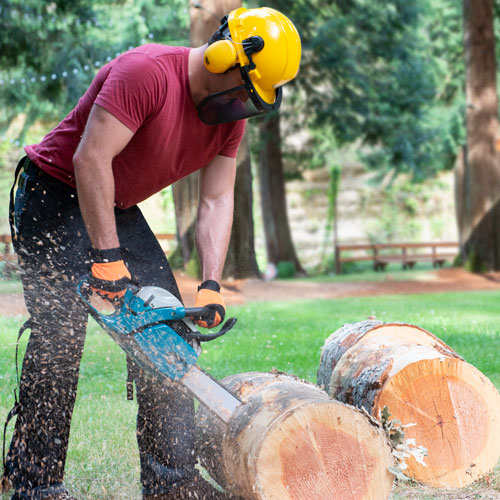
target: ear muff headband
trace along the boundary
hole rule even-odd
[[[229,30],[228,20],[228,16],[224,16],[221,20],[221,26],[212,36],[209,41],[209,45],[204,53],[204,65],[211,73],[224,73],[234,67],[238,62],[236,49]],[[255,65],[252,60],[251,55],[263,49],[264,45],[264,40],[259,36],[252,36],[239,43],[247,56],[249,60],[249,69],[255,69]]]

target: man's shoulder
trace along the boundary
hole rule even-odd
[[[226,127],[226,134],[230,135],[229,134],[237,136],[242,136],[244,133],[246,125],[246,119],[241,119],[243,120],[239,120],[230,122],[223,124],[222,125]]]
[[[157,44],[146,44],[139,47],[131,49],[117,57],[111,64],[115,75],[119,74],[125,77],[129,75],[134,78],[138,75],[143,79],[155,79],[162,83],[167,79],[184,74],[189,54],[189,48],[163,45]]]
[[[175,58],[178,57],[182,59],[189,54],[190,48],[182,46],[173,46],[158,44],[144,44],[144,45],[131,49],[119,56],[119,58],[127,58],[142,59],[151,61],[160,58],[171,57]]]

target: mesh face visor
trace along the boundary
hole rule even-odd
[[[271,104],[265,102],[259,95],[255,89],[245,68],[241,68],[241,72],[244,84],[227,90],[212,94],[205,98],[198,107],[198,114],[200,119],[207,125],[213,125],[250,118],[256,116],[261,115],[270,111],[276,110],[280,107],[282,96],[282,90],[280,86],[276,91],[275,103]],[[245,95],[245,100],[235,96],[242,93],[242,91]]]

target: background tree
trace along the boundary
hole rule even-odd
[[[270,116],[261,118],[259,126],[259,162],[258,167],[262,217],[265,235],[267,259],[269,264],[277,266],[282,262],[291,262],[298,274],[304,274],[305,272],[298,258],[293,243],[287,213],[285,182],[282,155],[282,148],[280,128],[280,113],[274,113]]]
[[[259,275],[254,245],[253,204],[251,166],[247,133],[240,146],[237,159],[237,171],[235,184],[233,225],[224,272],[225,277],[231,276],[237,278],[255,277]],[[185,264],[191,257],[194,246],[194,229],[196,218],[198,191],[198,175],[196,173],[175,184],[173,188],[179,240],[182,248]],[[210,37],[220,27],[220,20],[224,15],[241,6],[241,0],[204,0],[190,3],[191,35],[190,40],[191,46],[200,46],[206,43]]]
[[[466,114],[467,142],[463,161],[459,167],[457,188],[458,198],[461,202],[458,206],[458,225],[463,254],[468,263],[473,270],[500,270],[500,167],[497,143],[499,138],[498,103],[494,30],[493,25],[493,0],[463,0],[464,40],[466,67],[466,87],[467,109]]]
[[[36,0],[4,0],[0,7],[0,195],[7,199],[14,168],[22,152],[22,145],[36,142],[70,111],[87,88],[98,70],[107,62],[130,47],[149,42],[168,43],[175,45],[188,45],[189,21],[185,0],[117,0],[106,2],[94,0],[56,0],[52,2],[40,2]],[[7,203],[0,208],[3,231],[7,230]]]
[[[0,132],[6,129],[13,118],[22,114],[26,117],[25,124],[17,138],[22,142],[34,121],[57,122],[70,110],[85,91],[99,68],[117,55],[130,47],[153,41],[168,41],[175,44],[187,41],[187,19],[182,0],[120,0],[109,2],[85,0],[42,2],[35,0],[4,0],[0,10],[0,80],[3,84],[0,94]]]
[[[253,193],[252,189],[253,179],[252,173],[248,131],[246,131],[238,152],[237,163],[237,173],[235,183],[234,213],[231,237],[223,275],[227,277],[231,276],[237,279],[253,277],[261,277],[256,259],[253,212]]]
[[[430,47],[428,26],[430,2],[407,2],[403,0],[391,0],[383,3],[358,0],[326,2],[322,0],[297,0],[290,8],[290,15],[298,25],[304,44],[304,60],[301,66],[301,74],[295,85],[302,89],[305,109],[304,120],[315,126],[332,125],[338,146],[357,142],[363,145],[364,162],[383,174],[392,169],[410,172],[417,180],[442,168],[442,129],[448,129],[430,116],[437,96],[438,65],[429,56]],[[285,4],[284,0],[272,0],[278,8]]]
[[[258,126],[258,138],[256,146],[258,162],[258,173],[260,193],[261,210],[266,248],[267,263],[277,267],[284,261],[292,264],[295,272],[305,275],[305,271],[299,260],[295,250],[288,220],[284,171],[280,121],[281,111],[254,121]],[[291,2],[286,2],[278,7],[285,15],[289,15],[291,8]],[[249,2],[251,7],[258,7],[257,2]],[[264,2],[264,6],[273,6],[273,2]]]

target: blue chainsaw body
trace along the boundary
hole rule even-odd
[[[80,284],[77,289],[77,293],[85,303],[92,316],[99,324],[125,351],[142,369],[156,377],[161,376],[171,381],[178,381],[196,364],[198,355],[194,348],[177,333],[175,328],[185,331],[196,331],[192,322],[187,318],[185,309],[177,298],[165,290],[157,287],[144,287],[136,295],[128,288],[125,294],[120,309],[111,314],[102,314],[92,306],[82,293]]]

